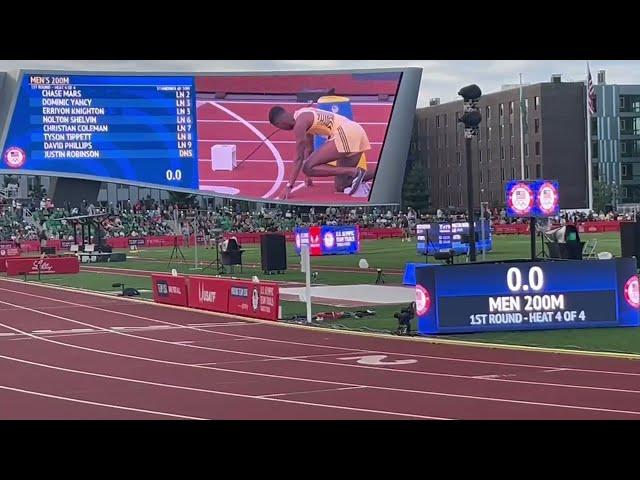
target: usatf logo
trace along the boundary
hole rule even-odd
[[[252,292],[252,307],[254,311],[257,311],[259,306],[259,293],[257,288],[254,288]]]
[[[10,147],[5,151],[4,156],[4,163],[11,168],[19,168],[23,166],[26,162],[26,155],[25,151],[18,147]]]
[[[338,113],[339,111],[339,106],[337,105],[332,105],[331,109],[333,113]]]
[[[198,289],[199,301],[202,303],[215,303],[216,299],[216,292],[214,291],[210,291],[206,290],[202,284],[200,284]]]

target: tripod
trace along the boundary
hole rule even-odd
[[[216,256],[215,260],[211,261],[210,263],[203,267],[203,271],[209,269],[215,264],[215,269],[218,274],[224,273],[224,267],[221,263],[219,257],[219,252],[220,248],[219,241],[219,234],[215,233],[214,243],[215,243]]]
[[[186,263],[186,260],[179,246],[178,245],[178,237],[174,235],[174,244],[172,252],[167,266],[170,267],[175,257],[176,261],[179,255],[182,259],[183,263]]]
[[[385,284],[385,280],[383,272],[383,270],[379,268],[377,270],[377,277],[375,283],[377,285],[381,284]]]

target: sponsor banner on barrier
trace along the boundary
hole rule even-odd
[[[236,280],[231,280],[229,292],[229,313],[237,314],[250,317],[271,320],[278,320],[279,298],[279,288],[278,284],[272,283],[254,283],[250,281]]]
[[[224,313],[228,313],[228,305],[230,281],[225,279],[201,277],[189,277],[188,282],[188,307],[214,311]]]
[[[15,257],[20,256],[20,249],[15,247],[11,247],[7,248],[0,247],[0,257]]]
[[[0,249],[5,249],[14,248],[15,246],[14,242],[10,241],[12,242],[0,242]]]
[[[75,241],[71,240],[61,240],[60,243],[60,248],[64,249],[69,250],[71,246],[75,244]]]
[[[129,246],[145,246],[146,240],[145,238],[129,238],[128,243]]]
[[[66,274],[79,273],[79,260],[75,257],[51,257],[43,259],[35,257],[29,258],[9,258],[5,260],[8,276],[13,276],[25,274]]]
[[[187,277],[181,276],[176,276],[160,274],[152,274],[153,294],[154,302],[182,306],[188,306],[188,294]]]

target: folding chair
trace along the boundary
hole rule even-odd
[[[589,239],[585,244],[583,248],[583,258],[586,259],[595,259],[599,257],[597,257],[596,248],[598,243],[598,239]]]

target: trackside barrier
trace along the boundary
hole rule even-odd
[[[277,321],[279,316],[279,284],[272,282],[253,282],[249,280],[229,278],[194,276],[174,276],[166,274],[152,274],[153,296],[154,302],[175,305],[216,312],[241,315],[246,317]]]

